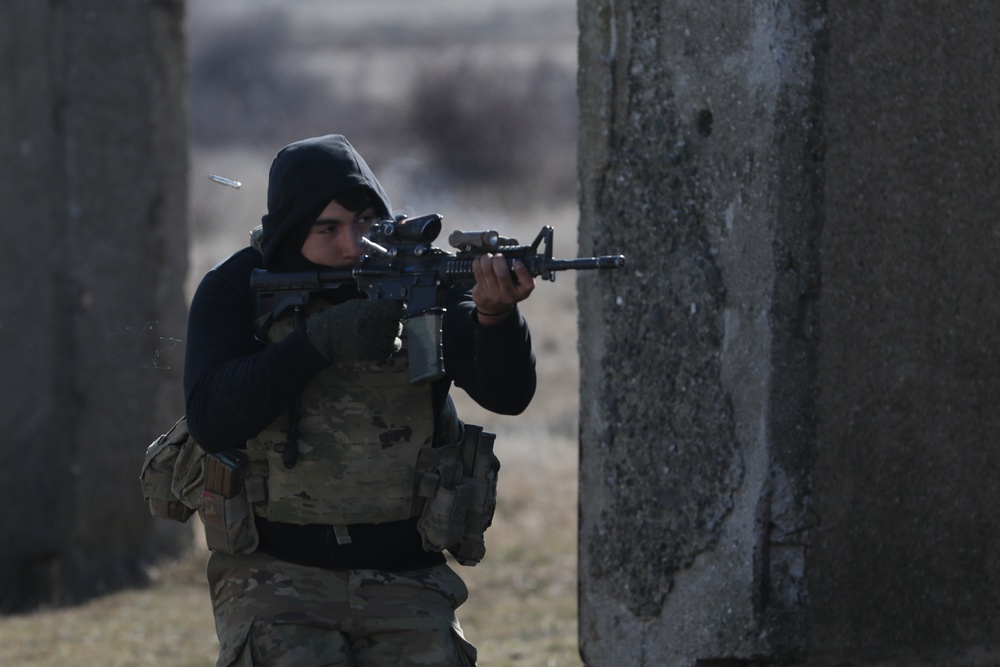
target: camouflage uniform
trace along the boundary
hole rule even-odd
[[[212,269],[201,282],[191,302],[185,364],[185,395],[191,438],[212,455],[238,450],[246,461],[239,496],[233,497],[208,488],[202,496],[214,502],[201,508],[212,554],[208,572],[220,646],[218,665],[351,665],[357,667],[416,665],[475,665],[476,651],[463,637],[454,612],[467,598],[468,590],[441,553],[448,549],[461,564],[475,564],[485,555],[482,534],[492,517],[497,467],[490,438],[445,417],[450,386],[461,387],[478,405],[498,414],[519,414],[532,398],[536,383],[530,334],[519,311],[491,327],[479,326],[470,290],[449,289],[441,321],[443,358],[448,359],[448,375],[423,385],[410,384],[404,331],[401,351],[385,362],[353,364],[355,355],[326,355],[310,341],[308,327],[293,327],[277,313],[264,341],[260,335],[261,303],[248,287],[253,271],[317,271],[301,250],[313,223],[331,200],[346,205],[360,190],[377,215],[389,217],[392,204],[363,159],[341,135],[328,135],[294,143],[276,154],[269,177],[267,211],[257,240]],[[314,529],[331,530],[335,539],[317,538]],[[339,306],[342,296],[326,295]]]
[[[208,574],[220,646],[218,667],[262,665],[297,667],[327,666],[401,667],[424,665],[468,667],[476,664],[476,649],[465,640],[454,611],[469,597],[463,580],[446,565],[416,571],[395,573],[369,569],[333,570],[296,565],[259,553],[236,556],[215,552],[209,561]]]
[[[371,569],[321,568],[288,562],[261,551],[232,555],[216,550],[211,559],[208,572],[220,646],[219,666],[238,665],[296,666],[337,665],[370,667],[411,665],[474,666],[477,652],[464,638],[454,611],[469,597],[462,579],[445,564],[404,572]],[[405,331],[402,348],[386,362],[337,361],[316,375],[301,396],[299,450],[295,467],[286,470],[280,457],[289,429],[287,412],[248,443],[249,484],[258,479],[266,480],[265,500],[254,504],[254,514],[277,521],[348,527],[353,524],[406,519],[413,513],[416,466],[420,451],[442,451],[431,447],[433,426],[429,385],[410,385]],[[293,331],[289,317],[275,321],[268,334],[277,341]],[[310,315],[327,305],[311,304],[306,311]],[[382,415],[392,415],[393,424],[382,424]]]

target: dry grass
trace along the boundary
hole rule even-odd
[[[213,665],[217,646],[210,607],[205,586],[187,573],[164,579],[149,589],[127,591],[97,599],[79,607],[36,612],[30,615],[7,617],[0,620],[0,664],[23,667],[52,667],[68,665],[131,667],[138,665],[159,665],[177,667]],[[184,563],[182,569],[193,569],[197,557],[191,556],[191,565]]]

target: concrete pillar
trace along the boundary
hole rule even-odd
[[[990,638],[1000,626],[997,547],[1000,449],[994,445],[1000,380],[993,334],[1000,306],[988,297],[998,270],[997,252],[998,56],[991,42],[1000,22],[1000,5],[987,3],[724,2],[580,0],[581,252],[625,252],[630,263],[624,276],[580,276],[581,423],[580,640],[587,665],[994,664],[1000,654]]]
[[[142,579],[142,559],[183,546],[185,534],[152,520],[142,502],[137,479],[145,446],[180,415],[185,310],[182,291],[186,265],[186,135],[183,0],[120,2],[108,0],[68,0],[61,2],[10,0],[0,5],[0,199],[4,206],[4,239],[0,246],[0,274],[3,286],[0,314],[0,419],[5,437],[0,453],[0,573],[0,611],[75,600]]]

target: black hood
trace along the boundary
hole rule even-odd
[[[326,135],[290,144],[277,153],[271,165],[267,198],[268,213],[262,217],[263,262],[266,268],[276,268],[282,245],[290,239],[298,239],[300,244],[305,234],[300,225],[311,225],[328,203],[339,195],[360,189],[368,189],[376,202],[376,212],[379,217],[388,217],[391,207],[388,197],[364,160],[342,135]]]

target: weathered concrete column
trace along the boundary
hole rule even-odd
[[[974,1],[924,4],[804,1],[724,2],[580,0],[581,253],[620,251],[629,256],[626,275],[580,277],[581,424],[580,649],[588,665],[826,665],[995,664],[1000,651],[990,638],[1000,624],[997,551],[1000,450],[996,445],[1000,377],[995,333],[1000,303],[989,297],[998,273],[998,56],[990,41],[1000,22],[1000,5]]]
[[[0,451],[0,611],[80,599],[140,579],[142,560],[162,549],[177,550],[190,534],[154,522],[143,505],[137,479],[145,446],[181,414],[180,370],[182,366],[185,310],[182,290],[186,266],[186,129],[183,0],[120,2],[108,0],[9,0],[0,6],[0,194],[4,209],[0,264],[3,287],[0,311],[0,420],[5,438]]]
[[[820,407],[812,498],[820,526],[813,531],[807,569],[811,616],[810,656],[823,663],[970,665],[1000,665],[1000,298],[1000,51],[1000,4],[986,0],[921,3],[830,3],[824,97],[826,142],[819,385]]]

